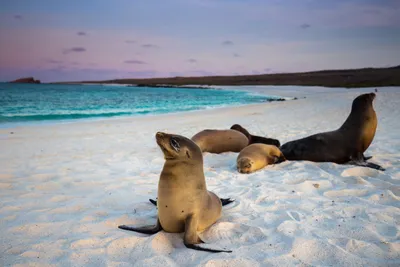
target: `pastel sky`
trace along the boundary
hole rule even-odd
[[[6,81],[25,76],[31,76],[44,81],[100,80],[118,78],[250,74],[303,71],[327,69],[370,67],[382,67],[400,65],[400,0],[78,0],[1,0],[0,5],[0,81]]]

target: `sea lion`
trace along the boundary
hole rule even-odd
[[[281,146],[281,150],[287,160],[305,160],[317,162],[332,162],[342,164],[346,163],[355,165],[368,167],[380,170],[385,170],[380,166],[373,163],[365,162],[371,157],[365,157],[363,154],[370,145],[374,137],[377,126],[377,117],[372,104],[376,96],[375,93],[361,94],[353,100],[351,111],[346,120],[340,128],[334,131],[319,133],[301,139],[288,142]]]
[[[217,154],[225,152],[239,152],[245,147],[249,144],[249,139],[242,133],[238,131],[234,130],[222,130],[206,129],[194,135],[191,139],[193,141],[199,146],[202,152],[217,153]]]
[[[133,231],[148,234],[154,234],[162,230],[172,233],[177,233],[184,232],[184,243],[187,248],[198,250],[213,252],[230,252],[232,251],[207,248],[202,247],[196,244],[204,243],[197,234],[213,224],[220,218],[222,209],[221,200],[213,193],[207,190],[203,167],[203,158],[201,150],[194,142],[187,138],[182,136],[158,132],[156,136],[157,143],[164,154],[165,162],[160,178],[158,186],[158,200],[157,204],[158,210],[157,222],[155,226],[135,227],[123,225],[117,226],[121,229]]]
[[[257,143],[256,144],[252,144],[244,148],[239,154],[237,160],[237,170],[241,173],[249,173],[254,172],[261,169],[270,164],[274,164],[280,162],[285,161],[285,158],[279,148],[273,145],[269,145]]]
[[[280,147],[280,144],[279,140],[275,139],[258,136],[252,135],[244,128],[241,125],[237,124],[233,124],[230,129],[236,130],[242,133],[247,136],[249,140],[249,144],[260,143],[266,144],[269,145],[273,145],[277,147]]]

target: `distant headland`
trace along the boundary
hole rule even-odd
[[[20,78],[13,81],[10,81],[10,83],[22,83],[35,84],[39,84],[41,83],[40,80],[36,80],[32,77],[27,77],[23,78]]]

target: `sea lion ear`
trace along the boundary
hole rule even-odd
[[[190,160],[191,157],[190,153],[187,149],[186,152],[187,158],[189,158]]]

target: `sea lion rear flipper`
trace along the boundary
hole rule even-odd
[[[354,165],[358,166],[367,167],[378,170],[383,171],[385,171],[385,169],[379,165],[374,163],[363,161],[351,161],[348,163]]]
[[[140,227],[133,227],[125,225],[121,225],[117,227],[120,229],[127,230],[141,233],[146,234],[154,234],[162,230],[162,227],[158,219],[156,225]]]
[[[374,163],[369,162],[365,162],[365,165],[363,166],[375,169],[382,171],[385,171],[385,169],[379,165]]]
[[[235,199],[227,198],[223,199],[225,198],[220,198],[222,205],[223,206],[227,205],[235,201]],[[156,206],[157,206],[157,201],[153,199],[149,199],[150,202]]]
[[[203,243],[204,243],[200,238],[197,233],[198,220],[196,216],[194,214],[190,214],[186,219],[185,224],[184,245],[188,248],[201,251],[214,252],[212,253],[225,252],[230,253],[233,251],[227,250],[223,250],[208,248],[202,247],[196,244]]]

